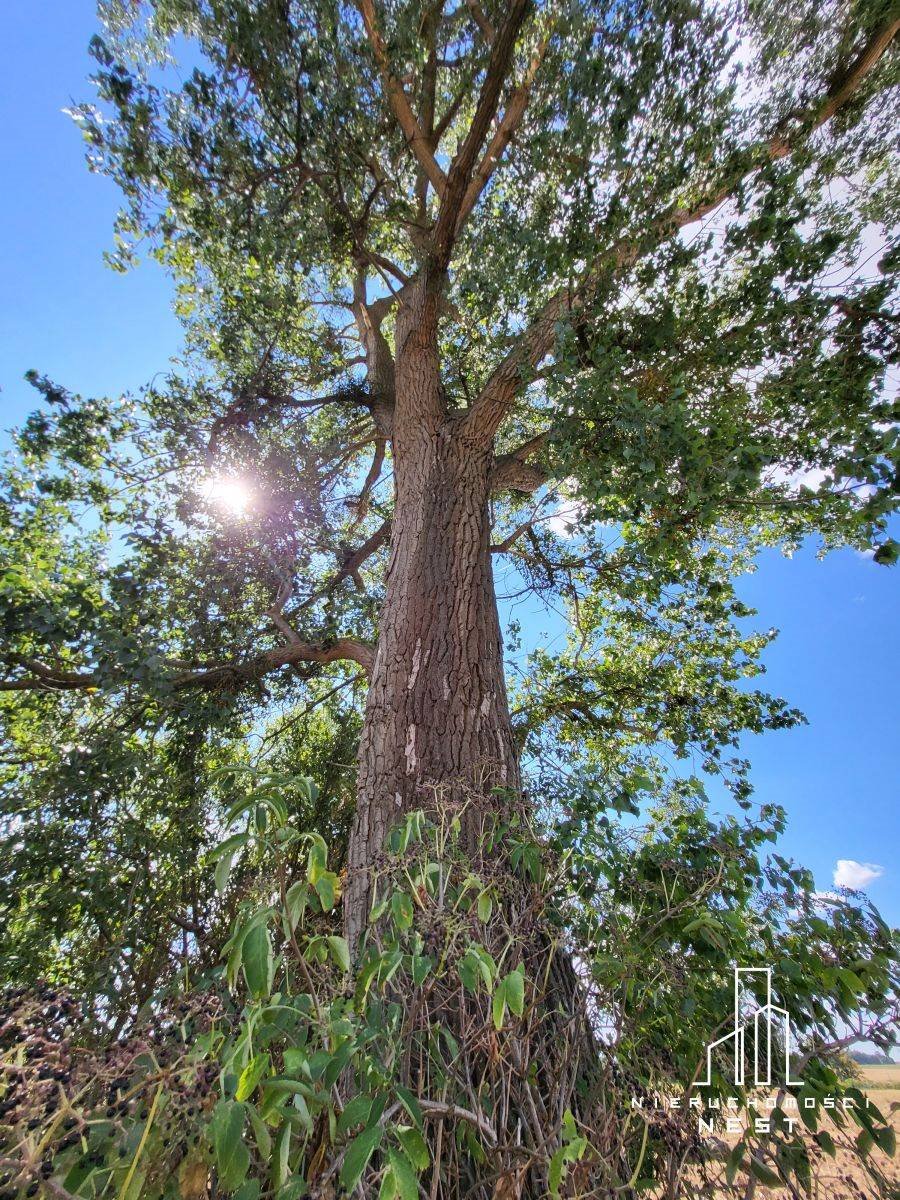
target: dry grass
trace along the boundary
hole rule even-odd
[[[858,1129],[855,1123],[847,1120],[844,1135],[824,1114],[819,1127],[831,1133],[836,1144],[836,1155],[832,1159],[809,1137],[808,1142],[813,1171],[812,1200],[883,1200],[886,1194],[893,1200],[900,1200],[900,1156],[892,1160],[877,1147],[870,1152],[871,1161],[888,1181],[889,1192],[880,1192],[850,1147],[848,1139],[854,1138]],[[900,1143],[900,1063],[886,1066],[861,1066],[858,1084],[893,1127]],[[786,1188],[769,1188],[757,1183],[755,1190],[748,1191],[748,1180],[740,1176],[730,1188],[721,1175],[717,1181],[714,1172],[702,1193],[712,1200],[741,1200],[752,1193],[753,1200],[796,1200]],[[722,1136],[720,1155],[716,1156],[723,1165],[729,1149],[737,1142],[739,1134]]]
[[[851,1151],[839,1144],[834,1160],[810,1141],[811,1155],[814,1163],[813,1200],[873,1200],[878,1194],[872,1181]],[[891,1123],[900,1140],[900,1063],[887,1066],[861,1066],[860,1070],[862,1077],[859,1086]],[[893,1195],[900,1199],[900,1160],[888,1158],[879,1148],[871,1150],[872,1159],[890,1182],[894,1190]],[[755,1191],[755,1200],[790,1200],[790,1194],[784,1189],[772,1189],[759,1186]],[[840,1140],[835,1132],[835,1142]]]

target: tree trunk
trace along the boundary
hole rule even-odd
[[[371,870],[390,829],[406,811],[430,806],[438,788],[444,797],[488,796],[494,786],[519,789],[520,778],[505,686],[501,637],[492,576],[488,498],[492,448],[475,445],[460,433],[460,422],[442,403],[436,351],[420,307],[403,308],[397,326],[398,354],[393,438],[395,508],[385,596],[360,745],[357,808],[349,848],[344,918],[350,945],[355,949],[369,913]],[[473,803],[464,816],[463,832],[475,830],[478,805]]]

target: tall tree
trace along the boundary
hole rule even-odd
[[[187,792],[210,794],[218,744],[232,764],[285,735],[295,706],[365,695],[342,912],[346,939],[357,955],[388,830],[410,812],[457,806],[463,841],[477,858],[489,820],[528,816],[527,788],[564,807],[574,768],[589,813],[624,796],[695,792],[700,784],[667,774],[661,747],[699,759],[746,801],[746,765],[730,755],[742,732],[789,725],[798,717],[779,700],[747,688],[768,637],[744,633],[732,582],[763,544],[793,548],[809,533],[895,561],[885,521],[897,503],[896,405],[888,378],[899,348],[895,300],[897,5],[640,2],[383,3],[282,0],[123,0],[104,5],[105,32],[93,42],[99,103],[76,108],[93,168],[113,176],[125,196],[112,263],[125,268],[143,243],[174,273],[188,346],[183,368],[134,399],[85,401],[36,376],[47,405],[20,432],[21,462],[7,473],[5,719],[14,748],[41,731],[40,752],[16,750],[6,789],[30,790],[39,822],[47,771],[87,794],[119,771],[123,752],[201,777]],[[494,563],[508,561],[510,587],[561,597],[573,631],[563,654],[535,656],[511,707],[494,579]]]

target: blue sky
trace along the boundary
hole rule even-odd
[[[88,41],[95,28],[93,4],[86,0],[49,0],[39,11],[24,0],[7,0],[3,14],[0,84],[0,167],[5,184],[0,198],[0,428],[20,422],[37,396],[21,379],[32,366],[71,390],[86,393],[113,393],[145,384],[179,350],[180,329],[169,308],[170,286],[152,262],[123,277],[103,264],[119,199],[113,184],[86,171],[80,135],[61,110],[74,100],[90,99]],[[868,890],[888,920],[900,923],[900,773],[897,769],[900,645],[896,605],[900,575],[848,551],[818,562],[810,550],[788,560],[772,552],[741,585],[742,598],[759,609],[759,627],[777,626],[782,634],[768,654],[766,686],[806,711],[808,727],[748,740],[744,749],[753,762],[757,799],[784,803],[791,818],[781,849],[810,866],[821,889],[830,888],[838,859],[878,865],[882,872]]]

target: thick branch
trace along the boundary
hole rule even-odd
[[[780,129],[759,148],[757,155],[743,156],[740,164],[727,174],[724,182],[691,208],[676,202],[654,222],[647,235],[637,241],[623,240],[606,249],[593,263],[577,286],[561,289],[550,298],[531,325],[523,331],[512,350],[490,376],[466,419],[469,433],[490,442],[528,376],[555,347],[558,321],[581,309],[594,288],[605,273],[633,264],[641,255],[681,229],[707,216],[732,195],[742,180],[768,162],[775,161],[791,153],[802,140],[824,124],[851,100],[893,41],[900,29],[900,18],[893,17],[882,24],[848,66],[833,77],[823,96],[800,118],[794,118],[791,131]]]
[[[326,595],[347,578],[353,578],[356,582],[360,567],[378,550],[388,542],[391,531],[391,521],[385,520],[356,550],[347,552],[338,569],[322,587],[306,599],[299,606],[299,610],[304,610]]]
[[[212,664],[203,668],[175,673],[167,681],[173,690],[233,688],[242,684],[253,682],[282,667],[306,662],[326,664],[342,660],[354,661],[370,673],[374,660],[374,652],[370,645],[352,637],[340,637],[331,642],[318,644],[299,641],[241,660]],[[29,691],[96,690],[108,683],[108,676],[99,672],[73,672],[59,670],[29,659],[24,665],[29,673],[17,678],[0,680],[0,691]]]
[[[331,642],[319,644],[303,642],[297,642],[265,652],[242,662],[216,664],[202,670],[185,673],[172,679],[172,686],[178,691],[197,687],[206,688],[229,687],[242,683],[255,681],[283,666],[307,662],[325,664],[345,660],[357,662],[367,673],[371,671],[374,660],[374,651],[369,644],[350,637],[340,637]]]
[[[211,457],[217,453],[221,436],[226,429],[243,428],[279,409],[304,409],[317,408],[336,403],[344,403],[370,407],[369,397],[358,385],[350,384],[325,396],[298,398],[287,394],[277,393],[263,386],[256,387],[251,394],[241,393],[224,412],[213,420],[207,445],[207,454]],[[355,361],[344,365],[357,365]]]
[[[516,449],[495,459],[491,472],[490,482],[492,491],[513,490],[530,493],[536,490],[548,481],[549,475],[545,469],[535,464],[530,463],[526,460],[545,445],[550,435],[548,430],[532,438]]]
[[[492,44],[496,36],[496,32],[491,22],[478,2],[478,0],[466,0],[466,6],[478,28],[488,45]]]
[[[434,256],[439,270],[445,268],[449,260],[457,227],[475,166],[491,124],[497,112],[502,91],[512,60],[518,35],[530,9],[530,0],[512,0],[506,19],[492,42],[489,62],[471,123],[461,147],[451,165],[434,234]]]
[[[393,72],[384,41],[377,24],[373,0],[358,0],[358,7],[363,19],[368,38],[383,78],[386,95],[392,111],[416,159],[439,195],[443,194],[446,183],[446,177],[435,159],[428,137],[422,129],[413,111],[402,83]]]
[[[386,439],[382,437],[376,439],[373,459],[357,500],[354,527],[363,520],[368,511],[371,493],[380,478],[385,456],[386,446]]]
[[[491,177],[513,136],[520,124],[526,110],[533,81],[547,48],[549,37],[543,39],[532,58],[523,80],[513,92],[505,111],[482,159],[474,173],[463,198],[457,218],[454,236],[458,236],[465,221]]]

